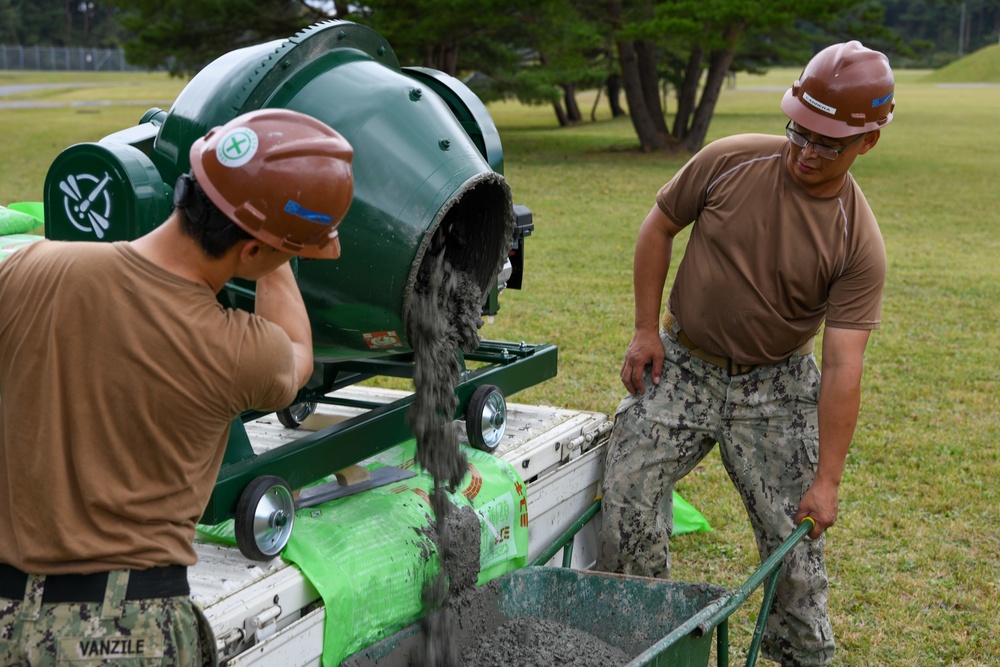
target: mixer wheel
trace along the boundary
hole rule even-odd
[[[268,475],[255,478],[244,490],[238,501],[234,524],[237,545],[242,554],[251,560],[262,561],[270,560],[279,554],[289,540],[294,522],[294,500],[289,484],[279,477]]]
[[[317,406],[317,402],[309,402],[307,401],[294,404],[277,412],[276,414],[279,420],[286,428],[295,429],[299,428],[309,416],[315,413]]]
[[[476,389],[469,401],[466,412],[466,429],[469,441],[472,446],[483,451],[490,453],[494,452],[500,444],[505,431],[507,415],[506,401],[501,390],[496,385],[482,385]]]

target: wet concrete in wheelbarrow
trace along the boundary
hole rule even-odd
[[[613,646],[586,632],[552,620],[516,616],[500,626],[493,632],[485,635],[474,645],[462,651],[463,664],[478,667],[548,667],[552,666],[593,667],[612,667],[626,664],[631,658],[622,650]]]

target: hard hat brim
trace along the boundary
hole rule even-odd
[[[300,257],[310,259],[338,259],[341,254],[341,248],[339,238],[334,238],[323,247],[307,246],[296,250],[292,253]],[[286,248],[280,248],[286,252],[290,251]]]
[[[801,128],[831,138],[840,138],[858,134],[863,131],[850,128],[843,122],[823,115],[806,107],[793,93],[793,89],[789,88],[785,93],[781,103],[781,110]]]
[[[782,111],[801,128],[831,138],[845,138],[881,129],[891,121],[894,113],[890,110],[882,122],[870,122],[863,125],[853,126],[835,118],[831,118],[811,109],[800,101],[793,93],[793,88],[788,88],[785,93],[780,106]]]

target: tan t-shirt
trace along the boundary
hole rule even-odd
[[[275,410],[292,402],[296,393],[292,344],[281,328],[247,312],[222,308],[210,289],[173,275],[146,261],[128,244],[38,242],[0,262],[0,561],[36,574],[75,573],[176,564],[191,565],[197,560],[191,544],[197,522],[214,487],[233,417],[247,409]]]
[[[874,330],[880,326],[881,299],[886,270],[884,243],[875,218],[861,190],[849,173],[842,191],[830,198],[812,197],[796,185],[786,168],[788,141],[782,137],[763,135],[740,135],[713,142],[696,154],[657,194],[657,203],[665,215],[677,225],[694,224],[669,297],[669,307],[693,342],[702,349],[742,364],[774,363],[788,357],[818,331],[825,318],[828,327]]]

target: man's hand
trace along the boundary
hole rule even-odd
[[[643,379],[644,372],[647,367],[652,366],[652,380],[655,386],[659,384],[664,357],[664,349],[657,330],[637,330],[634,335],[627,349],[621,373],[621,380],[631,395],[643,394],[645,390]]]
[[[818,539],[826,529],[834,525],[838,514],[838,489],[837,485],[817,479],[803,497],[796,516],[795,523],[799,524],[807,517],[811,517],[815,522],[815,526],[808,536],[812,539]]]
[[[634,254],[633,281],[635,300],[635,332],[627,349],[621,373],[621,380],[631,395],[644,394],[643,375],[646,367],[651,365],[653,384],[659,384],[664,356],[664,351],[659,335],[659,319],[663,290],[670,263],[673,237],[682,229],[667,218],[658,205],[654,205],[641,225]]]

